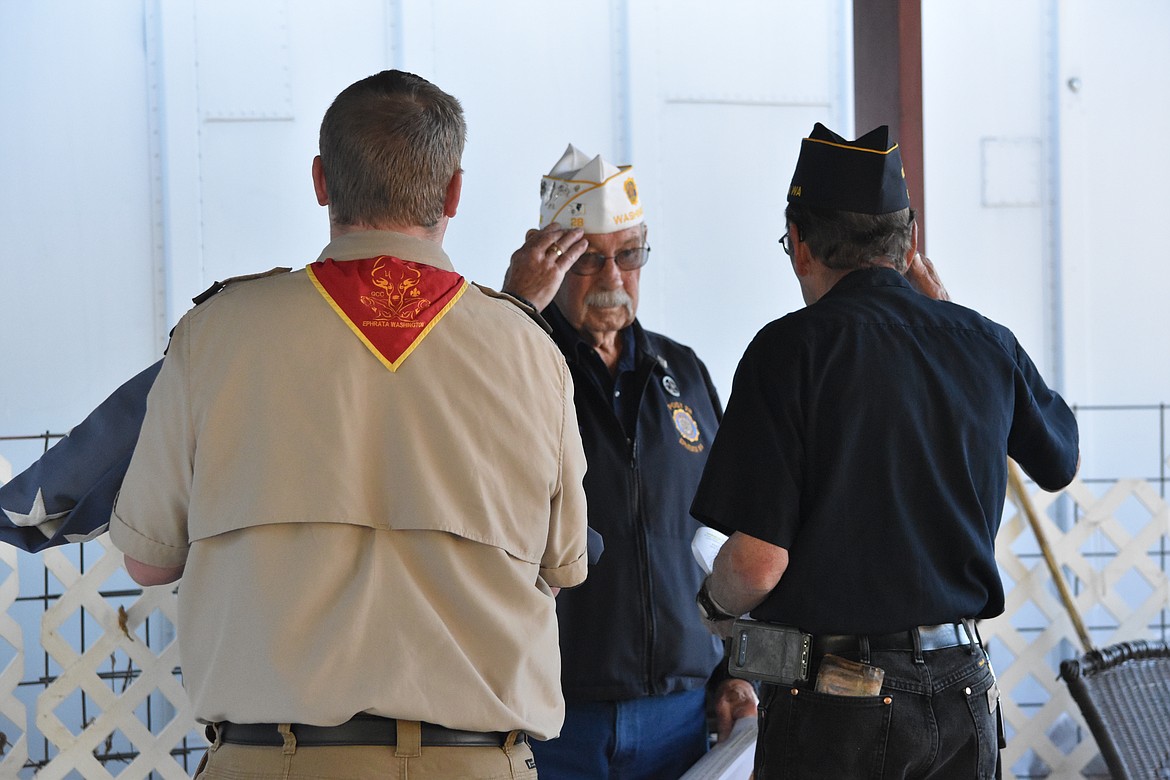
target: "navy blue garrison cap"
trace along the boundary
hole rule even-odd
[[[817,122],[809,136],[804,139],[787,197],[788,202],[818,208],[875,215],[902,210],[910,206],[903,167],[898,145],[890,143],[888,126],[880,126],[854,141],[848,141]]]

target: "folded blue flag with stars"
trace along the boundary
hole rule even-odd
[[[0,540],[30,552],[37,552],[53,546],[95,538],[107,529],[116,497],[135,447],[145,413],[147,395],[162,364],[160,360],[125,383],[34,463],[0,488]]]
[[[161,359],[125,383],[33,464],[0,488],[0,541],[30,552],[37,552],[55,546],[92,540],[107,530],[117,495],[129,465],[145,416],[147,396],[162,365]],[[288,272],[289,268],[276,268],[267,272],[217,281],[193,301],[197,306],[233,283]],[[602,535],[587,527],[587,557],[590,565],[596,564],[604,549]]]
[[[162,359],[125,383],[33,464],[0,488],[0,541],[30,552],[38,552],[53,546],[93,539],[107,530],[114,503],[134,450],[145,414],[147,395],[161,367]],[[601,535],[587,528],[589,565],[596,564],[605,546]]]
[[[83,542],[97,537],[107,530],[114,503],[131,459],[144,420],[147,396],[163,363],[159,360],[124,384],[31,466],[0,488],[0,541],[33,552],[72,542]],[[215,295],[233,282],[288,272],[288,267],[217,282],[192,301],[197,305]]]

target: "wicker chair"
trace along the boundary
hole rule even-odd
[[[1114,780],[1170,780],[1170,646],[1163,642],[1131,641],[1092,650],[1079,658],[1063,661],[1060,666],[1060,676],[1068,685],[1072,696],[1089,726]]]

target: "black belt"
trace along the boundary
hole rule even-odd
[[[953,623],[930,626],[922,626],[895,633],[876,635],[814,635],[812,642],[813,655],[836,654],[843,652],[859,652],[862,648],[862,639],[867,640],[869,651],[913,651],[917,649],[927,651],[976,644],[978,640],[968,632],[963,623]],[[918,638],[917,648],[915,642],[915,633]]]
[[[298,747],[327,746],[395,746],[397,741],[397,720],[369,715],[359,715],[337,726],[318,726],[303,724],[291,724],[290,730]],[[214,742],[217,728],[220,742],[224,743],[255,746],[282,746],[285,740],[275,723],[263,723],[245,724],[222,722],[208,728],[208,740]],[[421,726],[421,746],[443,747],[462,746],[487,746],[502,747],[511,732],[479,732],[458,730],[423,722]],[[527,740],[526,732],[519,731],[514,742],[521,743]]]

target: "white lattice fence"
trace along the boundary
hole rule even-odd
[[[0,544],[0,569],[3,573],[3,580],[0,584],[0,638],[7,661],[0,672],[0,716],[4,725],[0,730],[0,777],[14,777],[27,760],[27,742],[25,734],[25,714],[23,706],[14,693],[21,679],[25,661],[23,632],[18,622],[12,617],[11,610],[19,594],[18,551],[14,548]],[[12,467],[5,458],[0,457],[0,484],[12,479]]]
[[[0,738],[6,741],[0,764],[0,778],[175,778],[188,778],[206,744],[177,675],[178,651],[176,642],[158,640],[172,634],[178,604],[172,587],[127,590],[121,555],[105,535],[85,545],[84,566],[78,565],[78,547],[55,548],[35,557],[0,544],[0,564],[6,564],[10,572],[0,585],[0,635],[16,652],[0,673],[0,716],[8,723]],[[42,589],[47,596],[26,596],[24,600],[46,604],[38,615],[44,667],[39,676],[25,669],[24,631],[30,620],[16,621],[11,613],[19,591],[20,558],[43,566],[44,583],[34,588],[25,566],[26,591]],[[37,691],[34,699],[16,695],[19,684]],[[35,735],[37,750],[31,761],[26,733]],[[147,645],[148,632],[155,646]]]
[[[35,727],[53,747],[39,770],[23,769],[30,752],[24,733],[31,712],[14,694],[25,663],[21,625],[9,614],[18,591],[18,552],[0,545],[0,570],[9,569],[0,584],[0,636],[15,653],[0,673],[0,716],[12,725],[0,762],[0,777],[95,778],[187,777],[188,773],[172,753],[203,745],[176,674],[177,646],[173,641],[158,643],[158,630],[150,631],[155,647],[147,647],[144,622],[174,626],[176,599],[166,586],[110,598],[112,580],[125,582],[120,555],[104,536],[86,546],[91,560],[79,567],[68,549],[51,550],[42,556],[45,568],[61,585],[61,596],[49,603],[41,617],[41,643],[53,667],[35,703]],[[1021,777],[1079,778],[1092,775],[1097,749],[1065,687],[1055,676],[1060,660],[1082,651],[1023,514],[1009,506],[998,542],[998,556],[1008,590],[1006,614],[981,626],[997,668],[1010,735],[1004,764]],[[1154,488],[1144,481],[1113,482],[1098,494],[1079,481],[1060,494],[1034,493],[1033,500],[1057,559],[1062,562],[1096,645],[1157,635],[1151,626],[1164,626],[1168,595],[1165,542],[1170,514]],[[78,699],[86,702],[78,718]]]
[[[23,633],[20,625],[12,616],[10,611],[19,593],[18,553],[15,548],[0,545],[0,568],[6,569],[0,588],[0,637],[6,645],[4,649],[9,660],[0,673],[0,714],[5,725],[0,731],[0,776],[13,778],[25,763],[28,756],[25,732],[25,713],[23,704],[16,698],[15,692],[21,680],[24,668]]]
[[[102,762],[98,757],[125,743],[133,747],[121,753],[138,752],[117,776],[131,778],[144,777],[152,771],[165,778],[186,778],[187,773],[170,754],[194,726],[187,698],[172,671],[178,664],[177,645],[173,640],[160,650],[147,647],[138,630],[147,616],[157,610],[173,625],[177,603],[171,588],[147,588],[128,610],[116,608],[99,594],[106,582],[122,566],[122,555],[112,545],[107,534],[98,539],[106,552],[83,573],[59,549],[44,552],[45,565],[64,587],[63,595],[43,615],[40,638],[45,651],[63,669],[37,699],[36,720],[41,733],[59,749],[56,755],[37,774],[38,778],[64,778],[74,769],[85,779],[113,778],[111,762]],[[83,609],[102,630],[95,640],[83,649],[74,646],[60,629]],[[140,716],[147,706],[147,697],[157,690],[172,704],[176,715],[152,734]],[[76,732],[57,715],[58,707],[79,693],[84,691],[88,709],[97,709]],[[138,670],[136,676],[125,675],[121,691],[100,677],[101,667],[108,664],[114,669]]]
[[[1043,559],[1033,553],[1036,539],[1022,511],[1006,517],[997,540],[997,556],[1008,590],[1005,614],[980,626],[997,668],[1009,738],[1003,764],[1021,775],[1079,779],[1088,776],[1107,776],[1094,742],[1064,683],[1057,678],[1059,661],[1084,651]],[[1152,626],[1163,625],[1170,589],[1164,568],[1166,535],[1170,529],[1170,511],[1154,487],[1142,480],[1123,480],[1110,484],[1100,496],[1079,480],[1057,495],[1034,490],[1032,496],[1044,533],[1074,595],[1076,608],[1089,626],[1095,647],[1158,635]],[[1077,520],[1065,533],[1052,517]]]

